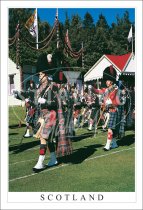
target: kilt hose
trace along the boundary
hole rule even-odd
[[[109,120],[107,125],[108,129],[109,127],[110,129],[115,131],[116,135],[120,135],[124,134],[124,107],[122,106],[118,106],[118,107],[117,111],[113,112],[109,112]]]

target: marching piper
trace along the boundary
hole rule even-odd
[[[53,166],[58,164],[58,162],[56,156],[64,156],[70,154],[71,154],[72,150],[71,143],[69,139],[66,139],[65,132],[64,122],[64,118],[62,108],[62,104],[58,88],[55,84],[50,84],[48,80],[48,72],[49,74],[48,67],[47,58],[45,54],[43,54],[38,58],[37,67],[37,72],[39,72],[40,85],[38,89],[37,90],[37,96],[38,106],[40,106],[38,123],[40,123],[40,127],[35,135],[36,138],[40,138],[40,143],[39,158],[37,164],[34,166],[33,171],[38,172],[36,171],[42,170],[46,167],[43,162],[44,162],[46,151],[48,145],[48,147],[50,154],[50,160],[47,164],[47,166]],[[53,140],[55,136],[57,143],[56,148]]]
[[[115,137],[118,135],[116,134],[120,135],[124,134],[124,108],[125,100],[124,93],[115,85],[116,81],[116,70],[112,67],[114,66],[110,66],[106,68],[103,73],[103,79],[106,83],[107,88],[99,89],[94,89],[95,93],[100,94],[102,94],[103,100],[103,104],[108,111],[109,113],[109,118],[107,127],[108,127],[107,139],[106,144],[104,148],[105,151],[109,151],[112,148],[117,148],[118,146]]]
[[[65,126],[65,122],[62,107],[61,97],[60,96],[58,87],[55,82],[51,83],[48,76],[48,75],[55,74],[55,71],[49,69],[54,67],[57,70],[57,66],[54,62],[52,64],[52,57],[44,53],[39,56],[37,63],[37,68],[36,70],[39,75],[39,81],[40,83],[34,94],[33,102],[31,99],[31,101],[34,105],[35,110],[34,115],[33,131],[34,133],[33,137],[40,139],[39,157],[37,162],[33,169],[34,172],[39,172],[44,169],[48,167],[54,166],[58,164],[57,157],[64,156],[68,155],[72,153],[72,148],[70,140],[66,137]],[[21,100],[27,100],[27,93],[15,91],[14,92],[15,97]],[[50,159],[48,163],[44,165],[45,153],[46,155],[47,146],[50,153]],[[56,143],[54,142],[56,138]]]

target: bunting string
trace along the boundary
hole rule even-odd
[[[16,42],[17,37],[15,35],[13,42],[8,45],[11,46]]]
[[[15,39],[16,38],[16,34],[11,38],[9,38],[9,41],[11,41]]]
[[[49,47],[49,45],[54,35],[54,33],[56,29],[55,27],[54,29],[51,36],[49,40],[45,45],[45,46],[42,47],[37,49],[38,48],[33,47],[27,42],[26,42],[24,37],[21,36],[21,37],[25,44],[26,44],[32,49],[37,51],[41,51],[48,47]]]
[[[58,21],[55,21],[55,23],[50,33],[44,40],[37,42],[33,42],[27,39],[26,36],[23,35],[21,31],[20,32],[21,36],[23,36],[26,41],[31,44],[41,44],[45,42],[50,39],[53,34],[55,31],[56,26],[58,23]]]
[[[60,24],[59,26],[59,30],[62,42],[63,42],[65,51],[67,52],[70,57],[78,59],[82,54],[83,48],[81,48],[78,52],[72,51],[74,50],[70,47],[68,45],[65,41],[62,31],[60,27]]]

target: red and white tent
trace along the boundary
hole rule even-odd
[[[124,74],[131,75],[135,75],[135,57],[133,53],[127,53],[129,54],[119,55],[107,55],[107,54],[102,56],[89,70],[84,76],[84,81],[86,82],[88,81],[102,79],[103,75],[103,72],[106,67],[113,65],[113,66],[117,72],[117,78],[115,79],[118,79],[119,75]]]

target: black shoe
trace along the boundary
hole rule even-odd
[[[103,148],[104,151],[109,151],[109,149]]]
[[[34,168],[32,169],[34,173],[38,173],[46,169],[47,167],[46,165],[44,168],[38,169]]]
[[[33,136],[31,135],[27,136],[23,135],[23,138],[31,138]]]

